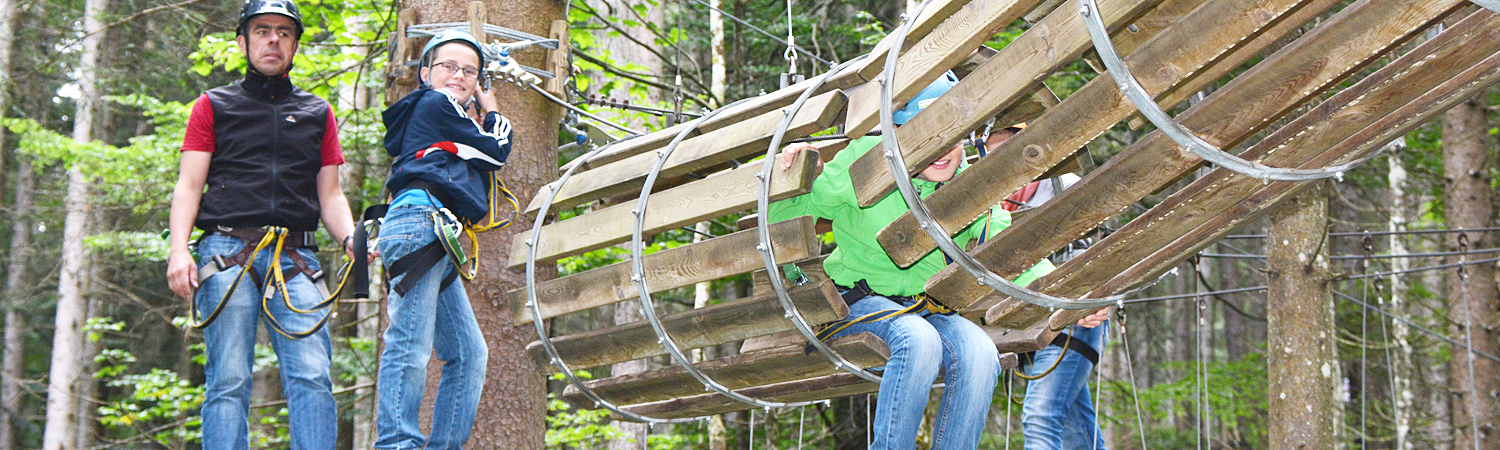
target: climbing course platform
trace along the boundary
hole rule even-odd
[[[599,147],[572,163],[523,210],[538,226],[515,237],[509,267],[527,270],[528,287],[508,293],[515,323],[535,325],[539,338],[527,350],[542,370],[568,374],[567,400],[585,408],[607,408],[623,419],[665,423],[747,408],[780,407],[875,391],[879,377],[862,369],[883,365],[889,351],[879,339],[865,333],[824,342],[811,339],[814,327],[846,316],[849,310],[821,269],[821,243],[813,217],[771,223],[748,219],[738,232],[647,255],[635,244],[657,233],[732,214],[764,212],[766,204],[808,192],[817,171],[816,157],[827,161],[846,141],[824,140],[784,171],[754,157],[773,154],[786,142],[834,128],[845,137],[881,131],[885,151],[871,151],[850,167],[858,198],[865,205],[899,194],[915,209],[880,232],[879,240],[898,264],[909,265],[935,248],[957,261],[928,281],[926,293],[984,325],[1004,353],[1034,351],[1076,320],[1159,276],[1177,263],[1324,178],[1336,177],[1443,110],[1500,80],[1500,20],[1494,0],[1262,0],[929,0],[871,52],[798,84],[711,111],[692,121]],[[1031,181],[1074,169],[1087,144],[1123,121],[1146,136],[1084,175],[1082,180],[1045,205],[1017,216],[1011,227],[971,250],[934,237],[958,230]],[[908,179],[953,144],[997,117],[1003,123],[1026,121],[1027,127],[923,201],[912,196]],[[1005,281],[1132,206],[1201,169],[1196,179],[1028,287]],[[755,294],[699,309],[664,314],[652,294],[745,273],[757,273]],[[553,337],[542,320],[624,301],[643,303],[647,320]],[[634,253],[629,261],[549,280],[537,279],[536,269],[585,252],[623,244]],[[947,70],[961,74],[960,83],[896,132],[889,113]],[[1059,102],[1041,83],[1052,74],[1082,59],[1103,73]],[[674,364],[665,368],[595,380],[576,379],[574,370],[666,355]],[[688,350],[747,339],[740,355],[694,362]],[[1022,18],[1031,22],[1027,31],[998,51],[982,46],[995,32]],[[588,212],[551,223],[548,215],[587,204]],[[796,284],[779,273],[785,264],[795,264],[807,275]],[[1173,118],[1164,112],[1204,92]],[[1416,40],[1446,20],[1441,32]]]

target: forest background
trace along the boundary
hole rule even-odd
[[[0,0],[0,201],[5,282],[0,300],[5,326],[0,383],[0,449],[52,448],[196,448],[202,375],[201,334],[187,326],[187,303],[166,289],[166,216],[187,112],[199,93],[241,77],[246,64],[233,43],[238,2],[189,0],[169,4],[144,0]],[[1449,314],[1458,295],[1494,310],[1497,304],[1492,260],[1481,284],[1462,278],[1450,264],[1460,258],[1485,259],[1490,248],[1457,248],[1456,233],[1413,233],[1457,228],[1447,211],[1458,201],[1492,205],[1500,89],[1492,88],[1388,146],[1386,154],[1343,176],[1330,191],[1328,247],[1338,273],[1404,272],[1400,275],[1335,281],[1336,327],[1326,335],[1339,346],[1344,444],[1364,448],[1467,448],[1454,417],[1454,356],[1466,350],[1438,335],[1463,341]],[[1113,339],[1093,386],[1112,448],[1265,448],[1267,424],[1264,222],[1251,223],[1138,294],[1129,305],[1129,340]],[[668,110],[697,112],[778,88],[779,75],[789,70],[784,44],[751,26],[784,38],[789,25],[797,43],[822,59],[839,62],[867,52],[912,5],[864,0],[730,0],[719,6],[747,24],[716,17],[698,0],[572,0],[567,12],[576,75],[569,87],[571,101],[600,97]],[[293,75],[294,83],[334,103],[347,162],[341,169],[346,194],[355,207],[379,203],[389,160],[380,144],[388,57],[399,4],[389,0],[301,0],[307,27]],[[648,435],[650,448],[858,448],[864,441],[869,397],[856,397],[800,409],[730,413],[693,424],[651,428],[608,421],[607,415],[549,401],[546,437],[548,448],[640,448]],[[335,389],[340,403],[340,448],[370,448],[380,299],[339,302],[333,321]],[[253,437],[256,448],[287,448],[286,411],[269,346],[257,349]],[[997,396],[982,449],[1019,445],[1019,401],[1025,383],[1007,378]],[[748,277],[662,294],[667,309],[684,309],[748,295]],[[554,333],[590,329],[640,317],[626,305],[607,313],[570,315],[553,321]],[[1087,147],[1094,161],[1104,161],[1149,132],[1118,125]],[[719,236],[732,230],[734,216],[658,236],[650,252],[692,242],[699,232]],[[570,114],[558,128],[559,165],[582,153],[573,136],[599,127]],[[1045,81],[1063,98],[1098,74],[1079,62]],[[653,130],[667,125],[661,115],[582,105],[636,129]],[[628,258],[628,250],[610,248],[563,261],[560,272],[576,272]],[[1176,188],[1147,198],[1106,227],[1122,225]],[[1002,47],[1029,26],[1020,20],[986,44]],[[803,56],[797,72],[811,77],[829,67]],[[1466,236],[1476,243],[1496,222],[1492,212]],[[1457,192],[1457,178],[1479,178],[1483,190]],[[706,350],[709,356],[736,353],[734,344]],[[321,260],[341,265],[341,255],[325,251]],[[642,367],[617,367],[591,374],[595,376]],[[1494,412],[1494,393],[1479,401]],[[513,85],[496,83],[499,88],[532,95]]]

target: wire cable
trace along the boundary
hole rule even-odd
[[[823,59],[803,48],[792,44],[727,12],[713,6],[701,0],[692,0],[719,13],[727,17],[760,33],[777,42],[790,47],[803,54],[827,66],[831,66],[836,64],[827,60]]]

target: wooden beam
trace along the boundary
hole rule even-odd
[[[736,390],[752,386],[761,386],[825,376],[839,372],[822,353],[806,351],[805,341],[793,344],[704,362],[694,365],[711,379],[728,388]],[[587,382],[587,386],[602,398],[616,405],[626,405],[652,402],[703,394],[706,388],[680,367],[674,365],[646,372],[619,376]],[[829,341],[828,345],[844,358],[860,367],[877,367],[885,365],[889,352],[885,343],[873,334],[868,332],[843,337]],[[563,398],[576,406],[592,408],[592,403],[576,387],[568,386],[563,392]]]
[[[760,181],[756,176],[761,169],[761,164],[748,164],[737,169],[652,195],[646,212],[645,233],[653,234],[700,221],[751,208],[758,200]],[[548,262],[628,241],[633,233],[635,202],[628,202],[544,226],[537,243],[537,262]],[[807,193],[818,170],[816,151],[799,153],[789,170],[777,168],[773,171],[769,195],[772,202]],[[527,254],[526,240],[518,236],[514,241],[509,266],[512,271],[525,265]]]
[[[901,55],[892,81],[892,105],[903,105],[942,74],[960,63],[998,31],[1035,6],[1041,0],[973,0],[948,17],[916,45]],[[851,96],[844,131],[849,136],[863,135],[877,126],[880,103],[880,83],[868,83],[859,90],[865,95]],[[885,61],[882,57],[873,67],[883,68]]]
[[[909,174],[914,174],[941,155],[960,138],[1010,105],[1033,92],[1048,75],[1075,59],[1091,44],[1076,8],[1059,9],[1024,33],[935,102],[913,117],[903,128],[897,138],[906,160]],[[861,206],[870,206],[893,191],[894,183],[882,152],[870,152],[854,162],[849,170]],[[1102,17],[1112,29],[1117,29],[1163,0],[1121,0],[1104,2],[1100,5]]]
[[[569,23],[565,20],[556,20],[551,23],[548,38],[557,40],[558,44],[557,49],[547,51],[546,66],[556,76],[543,82],[543,89],[559,98],[566,98],[565,87],[566,80],[571,76],[572,68],[568,56],[570,52]]]
[[[840,372],[835,374],[816,378],[748,388],[736,391],[741,394],[759,399],[782,402],[812,401],[878,392],[879,384],[869,382],[849,373]],[[657,402],[625,407],[627,411],[649,417],[665,419],[707,416],[752,408],[752,406],[728,398],[716,393],[709,393]],[[616,421],[623,419],[615,416]]]
[[[947,230],[955,231],[1066,158],[1136,110],[1122,95],[1111,78],[1103,75],[1093,80],[1010,139],[944,186],[944,191],[928,197],[927,203],[936,220]],[[1176,27],[1169,28],[1125,58],[1125,62],[1134,69],[1143,87],[1150,93],[1162,90],[1255,34],[1289,10],[1309,0],[1271,0],[1263,3],[1237,2],[1211,2],[1195,10]],[[934,248],[934,244],[909,213],[898,218],[880,232],[877,238],[898,265],[909,265]],[[1175,8],[1173,4],[1164,4],[1158,8]],[[1198,0],[1172,0],[1192,3]]]
[[[1488,77],[1500,71],[1500,15],[1476,13],[1347,89],[1345,89],[1243,152],[1241,156],[1279,167],[1321,167],[1341,158],[1347,160],[1377,149],[1392,137],[1402,135],[1479,85],[1494,83]],[[1216,168],[1039,281],[1045,292],[1060,296],[1111,295],[1152,278],[1284,199],[1296,183],[1270,183]],[[1043,308],[1008,299],[985,316],[998,323],[1017,324],[1049,312]],[[1048,325],[1057,330],[1088,314],[1089,310],[1054,312]],[[1118,262],[1127,261],[1123,272]]]
[[[1039,324],[1030,328],[1016,329],[1010,329],[1001,327],[989,326],[982,327],[996,343],[997,349],[1003,353],[1025,353],[1039,350],[1047,346],[1058,333]]]
[[[773,295],[762,295],[725,302],[699,309],[694,309],[662,316],[664,328],[684,350],[731,342],[792,329],[794,325],[785,316],[779,300]],[[622,325],[554,338],[553,343],[563,361],[573,368],[593,367],[666,354],[650,324],[643,320]],[[848,308],[829,281],[795,287],[789,291],[792,300],[808,322],[818,324],[839,320],[848,314]],[[526,351],[540,369],[549,373],[555,370],[540,342],[531,342]]]
[[[798,261],[794,264],[805,273],[811,282],[817,282],[829,279],[822,266],[828,255],[822,255]],[[752,272],[752,292],[755,295],[768,294],[773,292],[765,269],[760,269]]]
[[[927,38],[928,34],[938,27],[958,11],[969,4],[971,0],[935,0],[923,9],[921,16],[917,18],[906,38],[901,52],[905,52],[914,47]],[[867,81],[874,80],[882,70],[895,36],[889,34],[878,42],[865,59],[859,66],[846,70],[856,75],[860,80]]]
[[[417,85],[417,71],[405,66],[405,62],[411,59],[414,46],[413,39],[406,38],[406,28],[416,23],[416,11],[409,8],[404,8],[398,14],[397,28],[394,34],[395,48],[391,53],[387,64],[389,69],[387,75],[385,105],[393,104]],[[392,86],[400,86],[400,89],[393,89]]]
[[[1220,79],[1254,58],[1264,56],[1264,51],[1325,12],[1342,0],[1312,0],[1305,5],[1290,12],[1267,29],[1247,45],[1242,46],[1209,65],[1206,69],[1190,75],[1171,88],[1157,95],[1158,103],[1164,105],[1176,105],[1182,103],[1202,90],[1206,85]],[[1144,118],[1137,113],[1129,119],[1129,126],[1133,129],[1139,130],[1147,123]]]
[[[1394,48],[1402,41],[1445,16],[1460,4],[1460,0],[1363,0],[1349,6],[1317,28],[1254,67],[1176,119],[1213,145],[1230,149],[1306,101],[1316,97],[1343,78]],[[1183,150],[1157,131],[1137,142],[1053,200],[980,246],[975,253],[976,259],[999,274],[1018,273],[1035,260],[1068,243],[1149,193],[1155,192],[1201,164],[1203,160]],[[926,292],[952,306],[963,307],[990,292],[966,273],[949,267],[928,281]]]
[[[739,232],[647,255],[643,259],[649,288],[655,293],[749,272],[766,267],[760,254],[754,250],[759,243],[757,231]],[[637,282],[631,281],[632,263],[627,261],[539,283],[536,288],[539,308],[544,319],[627,300],[638,298]],[[813,232],[816,220],[809,215],[769,225],[775,255],[780,262],[799,261],[817,256],[821,249],[821,242]],[[525,306],[525,289],[517,289],[508,293],[512,319],[517,325],[529,324],[532,319],[530,309]]]
[[[1310,183],[1273,183],[1267,186],[1257,180],[1211,172],[1208,176],[1188,188],[1194,190],[1183,195],[1194,195],[1206,201],[1214,201],[1218,197],[1239,198],[1239,202],[1203,221],[1190,231],[1176,233],[1177,238],[1158,246],[1159,250],[1094,288],[1093,292],[1118,292],[1156,277],[1177,262],[1187,258],[1226,235],[1238,225],[1254,220],[1280,203],[1301,193]],[[1391,112],[1366,111],[1357,104],[1337,115],[1375,113],[1380,119],[1350,135],[1345,132],[1336,132],[1347,138],[1329,147],[1312,147],[1313,151],[1327,150],[1311,159],[1301,159],[1301,167],[1318,167],[1359,157],[1377,150],[1392,140],[1410,131],[1460,101],[1500,81],[1500,53],[1492,56],[1430,89],[1419,83],[1407,84],[1394,82],[1404,90],[1411,89],[1425,94]],[[1500,29],[1500,20],[1492,13],[1478,11],[1470,19],[1480,15],[1487,16],[1486,31],[1464,42],[1476,43],[1488,38],[1492,42],[1500,38],[1495,32]],[[1050,325],[1056,328],[1086,311],[1059,311],[1051,317]],[[1215,181],[1228,186],[1216,192],[1205,192],[1207,184]],[[1259,190],[1245,196],[1243,184]],[[1446,61],[1441,57],[1427,57],[1427,62]],[[1471,20],[1466,20],[1448,31],[1453,31]],[[1310,142],[1297,146],[1305,148],[1316,144]]]
[[[751,397],[783,402],[814,401],[876,392],[880,386],[848,373],[838,373],[823,377],[749,388],[737,392]],[[659,402],[625,407],[626,410],[651,417],[666,418],[696,417],[750,409],[750,406],[727,398],[715,393],[680,398]],[[1002,370],[1008,370],[1017,367],[1018,359],[1014,353],[1002,353],[999,358]]]
[[[778,124],[784,117],[783,111],[777,110],[760,115],[733,126],[711,131],[683,141],[671,154],[658,175],[658,180],[668,180],[756,154],[764,154]],[[559,189],[551,208],[564,209],[609,196],[639,192],[658,155],[653,152],[633,156],[574,176],[559,188],[554,183],[547,185],[541,193],[533,198],[525,213],[534,216],[545,200],[546,189]],[[832,91],[810,99],[792,120],[785,139],[801,138],[831,127],[843,111],[846,99],[842,91]]]

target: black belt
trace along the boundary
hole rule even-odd
[[[397,192],[396,197],[409,190],[420,189],[424,191],[443,206],[451,210],[457,206],[455,202],[447,194],[445,188],[437,183],[421,179],[413,179],[409,181]]]
[[[1069,334],[1064,333],[1060,333],[1051,341],[1050,346],[1056,346],[1064,349],[1064,352],[1071,350],[1090,361],[1094,365],[1098,365],[1099,353],[1093,347],[1079,339],[1071,338]],[[1029,352],[1024,355],[1027,361],[1034,361],[1035,352]],[[1063,354],[1058,357],[1060,358],[1067,356]]]
[[[232,237],[253,243],[261,240],[268,231],[262,227],[228,227],[220,225],[207,230],[208,234],[217,234]],[[289,231],[286,236],[284,245],[294,248],[310,248],[317,250],[316,231]]]
[[[866,281],[862,279],[857,282],[854,287],[843,286],[835,283],[835,287],[839,290],[843,299],[847,305],[851,306],[860,300],[868,296],[873,295],[881,296],[901,304],[912,304],[921,300],[921,296],[896,296],[881,294],[872,290],[869,286]]]

